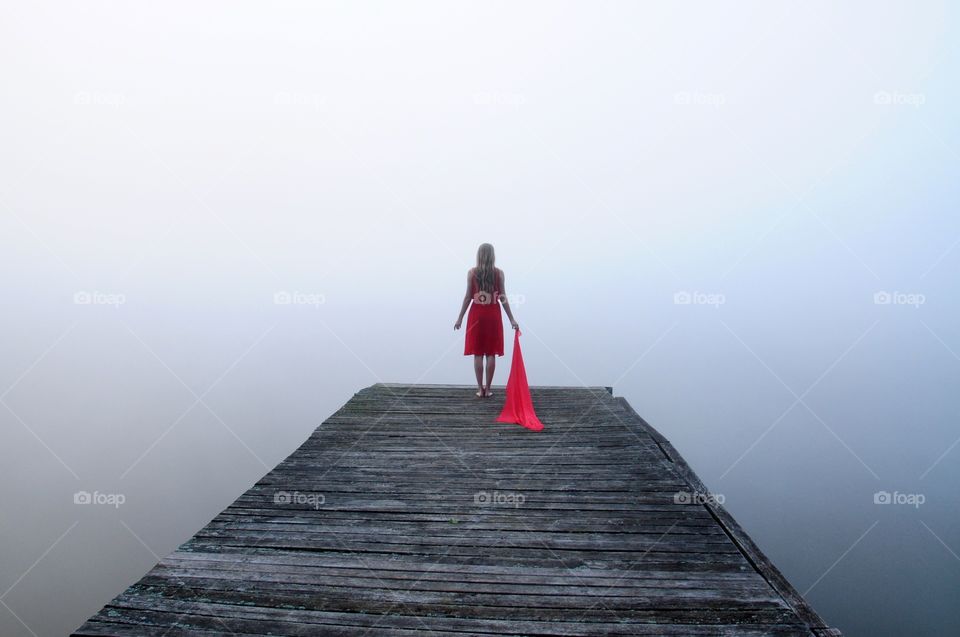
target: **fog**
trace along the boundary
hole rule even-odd
[[[960,258],[957,10],[942,2],[781,3],[496,2],[316,3],[9,3],[0,10],[0,299],[0,467],[0,635],[65,635],[194,533],[286,456],[357,390],[377,382],[473,383],[473,369],[454,324],[478,244],[493,243],[519,325],[531,385],[609,385],[672,443],[800,592],[845,635],[944,635],[960,630],[960,523],[958,519],[960,335],[956,275]],[[74,504],[79,491],[119,496],[123,503]],[[506,382],[510,333],[494,384]],[[883,503],[883,491],[923,501]]]

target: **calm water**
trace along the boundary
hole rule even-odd
[[[570,312],[556,301],[563,291],[547,279],[517,307],[531,382],[546,384],[611,384],[672,441],[770,557],[831,623],[852,635],[949,634],[960,626],[954,593],[960,583],[957,518],[954,387],[960,364],[922,324],[935,325],[945,342],[959,342],[955,328],[933,308],[875,306],[869,300],[859,312],[834,316],[814,298],[795,305],[807,307],[803,322],[792,316],[790,329],[774,327],[798,309],[770,301],[745,312],[734,289],[720,308],[673,305],[672,298],[647,287],[643,314]],[[8,349],[4,371],[9,390],[3,415],[3,572],[7,613],[0,616],[4,635],[30,635],[9,611],[15,612],[37,635],[63,635],[191,535],[303,441],[315,426],[360,388],[377,381],[470,382],[470,365],[459,354],[462,335],[450,331],[459,293],[455,271],[445,278],[446,303],[426,301],[429,319],[416,321],[425,304],[399,298],[369,323],[361,322],[363,299],[328,301],[320,308],[253,304],[256,293],[232,307],[214,293],[196,304],[191,320],[134,292],[123,307],[68,306],[50,310],[39,324],[25,325],[7,319]],[[122,503],[74,504],[77,491],[122,495]],[[876,492],[922,495],[920,504],[875,504]],[[582,307],[604,302],[602,289],[579,295]],[[497,378],[504,382],[509,359],[503,358]],[[31,369],[31,356],[53,346]]]
[[[690,8],[630,3],[511,6],[438,3],[407,8],[335,3],[268,14],[257,6],[99,5],[2,8],[0,39],[4,51],[0,159],[0,503],[0,635],[15,637],[65,635],[188,538],[289,453],[358,389],[377,382],[471,383],[472,371],[453,325],[477,244],[494,243],[522,331],[531,384],[609,385],[673,443],[768,555],[826,619],[850,637],[960,633],[960,443],[960,326],[958,312],[960,131],[956,121],[957,15],[943,2],[914,5],[758,3]],[[496,379],[504,383],[510,360],[503,358]]]

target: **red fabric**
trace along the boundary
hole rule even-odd
[[[519,342],[520,330],[516,329],[510,373],[506,387],[506,397],[505,404],[501,413],[495,421],[499,422],[514,423],[535,431],[543,430],[543,425],[537,416],[533,406]]]
[[[476,301],[479,289],[476,277],[473,278],[472,289],[474,300],[470,306],[467,318],[465,337],[464,355],[504,355],[504,345],[502,311],[499,301],[499,276],[495,276],[494,289],[491,303],[483,304]],[[486,293],[490,297],[490,292]]]

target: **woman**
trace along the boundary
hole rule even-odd
[[[503,356],[504,346],[502,318],[500,304],[502,304],[514,330],[520,328],[514,318],[505,292],[503,271],[495,267],[495,255],[493,245],[484,242],[478,248],[476,266],[468,271],[466,291],[458,318],[454,326],[455,331],[460,329],[465,312],[470,308],[466,330],[464,355],[473,355],[476,378],[478,386],[477,397],[491,397],[492,393],[490,388],[495,369],[496,356]],[[484,358],[486,358],[486,386],[483,382]]]

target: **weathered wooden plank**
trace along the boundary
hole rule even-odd
[[[235,611],[238,617],[226,619],[231,627],[240,628],[239,621],[243,622],[244,635],[264,633],[248,632],[252,629],[270,630],[273,635],[432,635],[490,635],[517,634],[537,635],[546,637],[650,635],[722,637],[726,635],[790,637],[809,634],[803,627],[793,624],[762,624],[742,623],[731,629],[724,625],[665,624],[654,622],[549,622],[437,617],[428,620],[437,630],[429,631],[423,618],[397,613],[386,615],[371,615],[334,612],[291,610],[280,612],[256,608],[245,608]],[[170,612],[120,608],[114,609],[114,620],[121,623],[92,622],[91,630],[75,634],[92,636],[115,635],[133,636],[146,634],[145,630],[174,626],[178,618],[186,619],[193,630],[199,631],[210,626],[219,626],[214,618],[225,612],[224,605],[180,602]],[[189,629],[175,627],[162,634],[190,635]],[[226,635],[221,631],[197,632],[202,635]]]
[[[86,636],[201,635],[510,635],[834,635],[720,505],[679,499],[678,494],[708,491],[667,440],[606,387],[533,387],[531,394],[547,429],[537,433],[495,421],[501,402],[476,399],[469,386],[379,384],[363,389],[315,430],[305,443],[140,580],[112,601],[73,634]]]
[[[161,561],[152,572],[170,577],[193,575],[211,576],[215,574],[228,578],[249,576],[251,580],[281,578],[275,581],[288,581],[282,578],[289,575],[313,578],[308,583],[316,582],[320,578],[345,578],[360,580],[395,580],[430,583],[442,583],[495,584],[499,587],[539,586],[584,588],[586,594],[590,594],[590,587],[600,588],[613,595],[620,589],[651,588],[676,586],[683,588],[737,588],[768,589],[765,581],[752,572],[724,574],[710,577],[663,571],[659,576],[598,576],[572,575],[565,571],[551,576],[509,573],[511,577],[507,581],[501,573],[479,573],[471,571],[436,571],[414,566],[398,569],[364,567],[354,564],[338,567],[311,566],[302,564],[278,564],[273,562],[239,563],[235,561],[167,559]]]

